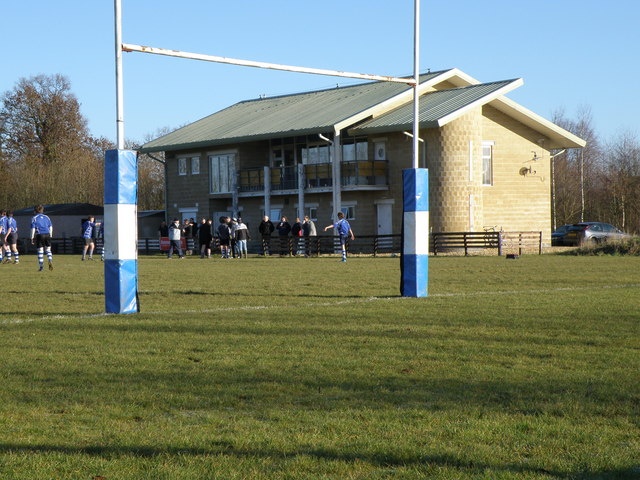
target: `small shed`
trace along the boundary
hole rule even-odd
[[[65,238],[78,237],[82,235],[82,222],[90,216],[94,216],[97,220],[104,216],[104,207],[87,203],[67,203],[60,204],[44,205],[44,213],[49,216],[53,225],[53,234],[54,238]],[[34,207],[30,207],[13,211],[18,227],[19,238],[29,238],[31,225],[31,220],[34,215]]]
[[[58,204],[44,205],[44,213],[50,217],[53,225],[53,235],[54,243],[58,244],[62,239],[64,247],[56,246],[54,250],[67,253],[70,247],[74,251],[81,245],[82,223],[90,216],[95,217],[96,221],[101,222],[104,217],[104,207],[87,203],[69,203],[67,204]],[[165,210],[138,211],[138,238],[158,238],[158,226],[165,218]],[[30,248],[28,240],[30,236],[31,220],[34,215],[34,206],[14,211],[14,218],[16,219],[21,246],[21,250],[25,251]]]
[[[153,238],[155,239],[159,236],[158,231],[161,222],[165,221],[165,210],[147,210],[147,211],[138,211],[138,234],[139,238]]]

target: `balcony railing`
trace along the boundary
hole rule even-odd
[[[341,186],[365,186],[388,185],[388,162],[384,160],[367,161],[362,160],[343,162],[341,166]],[[332,187],[333,183],[332,172],[332,164],[327,163],[309,164],[304,166],[305,189],[311,189]],[[293,190],[298,189],[298,177],[297,166],[287,166],[270,168],[271,191]],[[264,191],[264,168],[251,168],[238,171],[238,186],[239,192],[259,192]]]
[[[343,186],[360,185],[372,186],[373,185],[388,185],[388,161],[375,160],[373,161],[355,161],[343,162],[341,172],[341,183]]]

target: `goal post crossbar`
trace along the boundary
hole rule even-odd
[[[397,77],[380,75],[346,72],[335,70],[301,67],[272,63],[238,59],[172,50],[154,47],[122,43],[122,51],[127,52],[137,52],[168,56],[204,61],[259,68],[285,71],[330,76],[389,82],[406,84],[412,86],[416,86],[416,81],[415,77]]]

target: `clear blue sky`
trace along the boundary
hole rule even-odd
[[[561,107],[570,118],[583,106],[591,107],[596,130],[605,141],[624,129],[640,135],[640,99],[635,90],[640,73],[640,0],[530,0],[444,1],[422,0],[420,71],[458,68],[482,82],[522,77],[526,83],[508,96],[547,119]],[[413,54],[413,0],[237,0],[233,2],[218,0],[123,0],[123,42],[236,58],[382,75],[412,75]],[[19,79],[40,73],[67,75],[93,135],[115,139],[115,94],[113,0],[13,0],[3,2],[0,23],[2,50],[0,93],[12,89]],[[125,127],[127,139],[139,140],[163,127],[177,127],[196,120],[242,100],[350,84],[355,80],[262,70],[128,52],[124,57],[125,87]]]

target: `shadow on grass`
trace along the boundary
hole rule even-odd
[[[80,296],[85,295],[100,296],[104,296],[104,291],[87,291],[55,290],[43,292],[42,290],[38,290],[34,289],[30,291],[31,290],[22,289],[24,290],[17,290],[11,291],[3,290],[3,293],[7,294],[22,295],[27,295],[31,294],[44,295],[54,294],[61,295],[71,295]]]
[[[20,454],[37,455],[58,454],[97,457],[109,460],[120,458],[131,458],[154,459],[160,457],[176,457],[176,461],[185,456],[201,457],[222,456],[250,459],[260,458],[277,462],[285,461],[289,462],[297,457],[309,457],[330,462],[360,463],[365,462],[375,467],[384,468],[408,467],[413,468],[428,467],[451,468],[464,475],[485,474],[489,472],[536,474],[559,479],[605,480],[610,479],[637,479],[638,472],[636,468],[620,469],[609,471],[589,471],[563,472],[514,464],[493,464],[465,459],[450,455],[399,456],[382,452],[368,454],[342,453],[332,449],[312,448],[283,451],[264,449],[238,448],[228,442],[215,442],[211,448],[198,448],[115,446],[94,445],[82,447],[74,447],[42,444],[36,445],[0,444],[0,454]]]
[[[277,296],[272,292],[247,291],[237,292],[220,291],[222,292],[187,290],[173,290],[170,294],[177,295],[212,296],[215,297],[234,298],[234,301],[238,301],[243,297],[263,297],[272,299]],[[325,294],[286,293],[286,297],[291,298],[329,298],[338,300],[343,299],[354,299],[371,298],[371,295],[346,295],[337,293]],[[142,291],[141,294],[159,294],[166,296],[169,292],[159,291],[152,292],[150,291]],[[385,297],[393,297],[401,295],[385,295]]]

